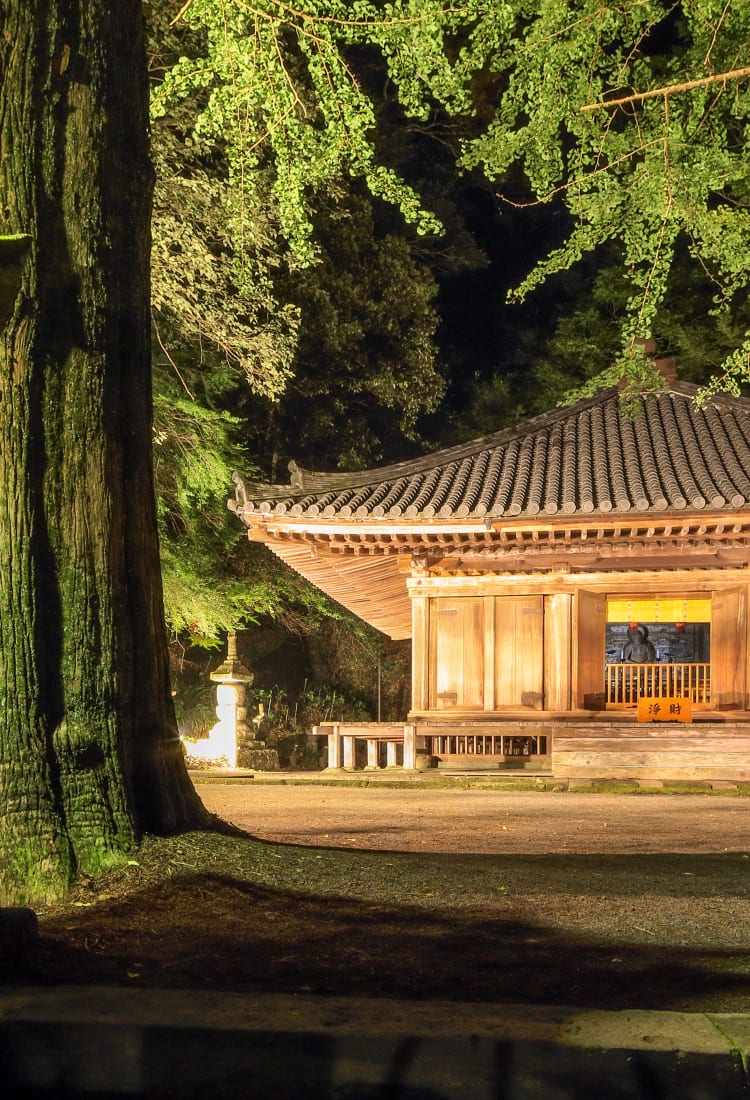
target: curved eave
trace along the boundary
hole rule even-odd
[[[707,568],[747,566],[750,556],[750,509],[736,514],[692,512],[677,517],[672,513],[646,517],[626,513],[582,519],[561,518],[555,523],[449,523],[348,521],[328,522],[253,514],[245,517],[251,540],[265,543],[278,557],[337,602],[395,640],[411,636],[411,609],[406,580],[415,570],[422,575],[495,572],[516,573],[564,568],[568,571]]]
[[[310,545],[286,540],[268,539],[265,543],[273,553],[331,598],[374,627],[395,640],[411,638],[411,605],[407,590],[405,575],[401,572],[397,557],[385,555],[360,557],[325,554],[318,555]]]
[[[485,523],[434,524],[424,539],[424,523],[390,523],[379,521],[317,522],[254,512],[246,515],[240,514],[247,526],[250,539],[263,543],[283,561],[334,600],[393,639],[400,640],[412,637],[411,604],[407,589],[406,578],[413,555],[423,545],[434,550],[444,539],[444,545],[452,545],[457,537],[470,535],[480,541],[488,534]]]

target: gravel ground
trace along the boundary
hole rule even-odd
[[[470,967],[494,969],[502,957],[504,999],[575,1000],[581,995],[588,1003],[691,1008],[710,1005],[717,1009],[750,1012],[750,798],[714,794],[688,795],[397,789],[197,783],[207,808],[265,841],[295,846],[306,891],[319,896],[343,894],[380,906],[416,906],[441,917],[464,910],[466,940],[475,937],[462,980],[467,991],[482,985]]]
[[[501,855],[719,853],[733,852],[750,853],[750,798],[709,795],[622,795],[567,792],[430,789],[298,785],[197,781],[197,788],[207,809],[258,837],[285,843],[406,852],[445,852],[480,855]]]
[[[208,808],[246,832],[213,832],[146,840],[128,865],[102,878],[81,880],[66,904],[39,911],[41,941],[27,950],[0,958],[6,982],[39,984],[78,982],[243,992],[295,992],[500,1003],[566,1004],[596,1008],[650,1008],[750,1012],[750,799],[734,795],[630,795],[303,785],[200,781],[196,785]]]

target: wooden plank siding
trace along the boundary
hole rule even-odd
[[[747,705],[747,584],[715,592],[712,601],[711,647],[711,692],[712,706],[717,710],[734,709],[745,709]]]
[[[541,709],[543,704],[543,641],[544,605],[542,595],[525,596],[498,596],[490,606],[495,618],[495,644],[494,663],[495,709],[516,706],[527,706],[533,709]]]
[[[483,710],[485,695],[485,652],[484,635],[486,618],[491,609],[486,609],[484,599],[473,597],[458,598],[440,598],[433,600],[430,615],[429,643],[431,656],[429,704],[432,709],[442,710],[459,708],[465,710]]]
[[[719,780],[750,781],[750,725],[730,721],[678,727],[636,726],[607,729],[578,725],[557,728],[552,740],[551,769],[555,776],[565,778],[695,780]]]
[[[569,638],[569,624],[564,620],[570,601],[564,599],[551,603],[549,617],[545,613],[545,601],[542,594],[504,596],[495,598],[465,596],[432,598],[415,608],[413,620],[415,633],[413,689],[414,710],[447,711],[501,711],[506,708],[519,707],[540,710],[544,705],[544,639],[546,618],[551,617],[554,637]],[[556,697],[569,695],[561,682],[556,690]],[[424,637],[429,658],[424,662],[424,652],[419,643]]]
[[[572,595],[568,593],[551,593],[544,596],[544,640],[543,671],[544,709],[551,711],[568,711],[571,706],[572,614]]]
[[[572,690],[577,707],[592,710],[603,709],[605,651],[606,597],[604,593],[583,588],[576,592],[574,627],[574,653]]]

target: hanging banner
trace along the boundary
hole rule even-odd
[[[621,623],[639,622],[652,624],[657,623],[686,623],[711,622],[711,598],[692,598],[654,597],[640,598],[618,597],[607,599],[607,621],[611,623]]]

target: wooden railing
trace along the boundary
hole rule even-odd
[[[693,662],[681,663],[628,663],[605,664],[605,683],[606,703],[616,705],[635,706],[640,696],[655,698],[689,698],[695,704],[710,704],[710,664]]]

